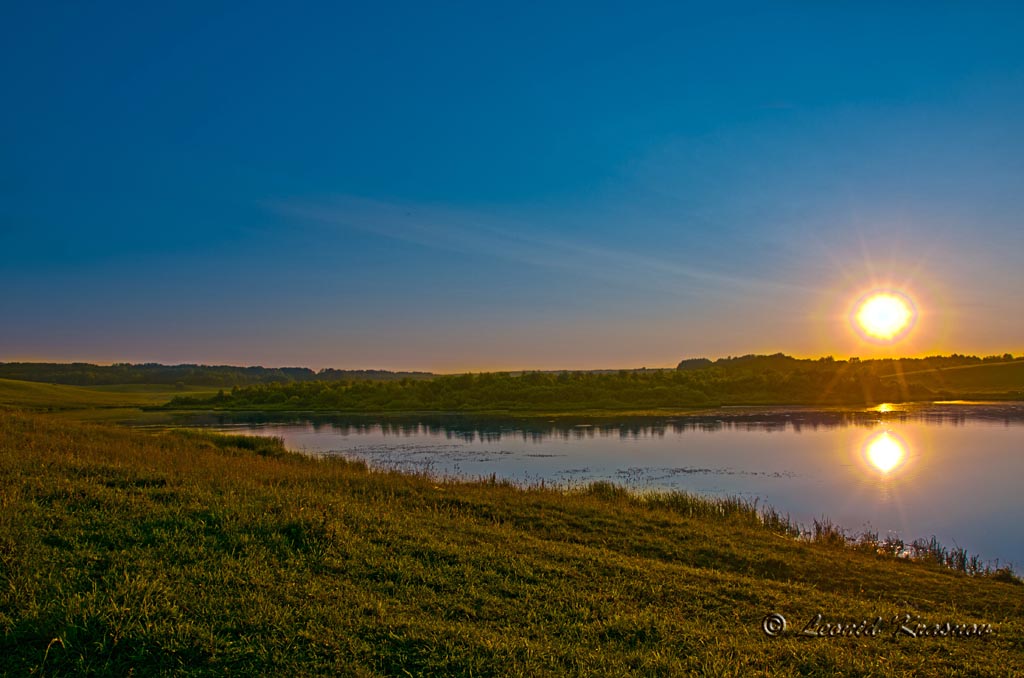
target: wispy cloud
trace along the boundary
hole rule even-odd
[[[744,295],[767,290],[803,290],[807,288],[781,281],[716,271],[709,268],[618,247],[612,248],[587,239],[551,235],[555,228],[545,229],[545,220],[525,220],[429,205],[408,205],[351,197],[343,197],[319,202],[277,202],[272,207],[277,213],[310,226],[357,230],[442,251],[498,257],[514,263],[570,272],[624,285],[667,293],[690,295],[709,293]]]

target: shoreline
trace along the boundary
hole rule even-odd
[[[143,431],[62,421],[43,414],[0,414],[0,478],[9,483],[9,519],[0,524],[11,586],[5,589],[1,664],[10,672],[168,673],[186,662],[194,672],[287,675],[339,674],[355,668],[368,675],[399,673],[378,667],[401,667],[425,675],[532,675],[559,675],[572,666],[581,674],[635,675],[640,659],[657,658],[656,675],[754,675],[769,665],[791,673],[873,673],[882,660],[894,675],[948,675],[966,666],[978,675],[996,675],[1022,666],[1018,648],[1023,627],[1019,580],[1007,572],[970,576],[971,558],[928,543],[917,561],[878,552],[899,544],[874,541],[848,545],[836,527],[821,522],[806,539],[787,536],[785,516],[757,511],[747,503],[675,494],[641,498],[610,484],[594,483],[573,493],[516,488],[500,481],[438,482],[424,476],[371,471],[366,465],[339,459],[315,460],[248,436]],[[930,624],[993,625],[982,650],[974,638],[930,637],[894,648],[888,643],[805,641],[794,631],[774,639],[761,629],[767,614],[802,622],[820,613],[829,624],[910,615]],[[951,557],[956,569],[939,565],[938,556]]]

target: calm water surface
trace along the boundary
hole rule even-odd
[[[467,478],[495,476],[524,484],[540,483],[577,486],[596,480],[609,480],[637,490],[665,489],[760,499],[805,525],[824,516],[854,533],[870,530],[911,539],[936,536],[947,546],[960,546],[990,561],[1024,566],[1024,403],[937,403],[887,406],[863,410],[827,410],[762,408],[724,409],[698,416],[610,420],[489,420],[460,417],[389,419],[280,415],[211,417],[195,422],[218,430],[281,437],[291,450],[366,460],[371,466]]]

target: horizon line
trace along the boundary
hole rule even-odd
[[[295,365],[233,364],[228,363],[196,362],[165,363],[156,361],[132,362],[128,361],[42,360],[0,360],[0,365],[14,364],[86,365],[96,367],[137,366],[227,368],[246,369],[251,368],[271,370],[305,369],[318,374],[330,370],[345,372],[377,372],[421,374],[440,376],[485,373],[573,372],[600,372],[676,370],[680,362],[691,360],[708,360],[713,363],[720,361],[748,357],[773,357],[780,356],[796,360],[811,361],[832,360],[836,362],[848,362],[852,360],[863,362],[893,360],[920,360],[932,358],[947,358],[960,357],[984,359],[1010,356],[1009,361],[1024,359],[1024,351],[1017,352],[1007,351],[987,354],[954,352],[946,354],[934,353],[913,355],[860,357],[853,354],[842,359],[831,354],[821,355],[796,355],[778,351],[771,353],[741,353],[715,357],[695,356],[682,358],[676,364],[665,366],[567,368],[531,368],[527,367],[507,368],[470,368],[462,370],[440,372],[424,369],[402,369],[378,367],[315,367]]]

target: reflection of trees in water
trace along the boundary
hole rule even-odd
[[[465,442],[496,442],[513,439],[536,442],[548,440],[582,440],[598,438],[638,439],[643,438],[662,438],[668,433],[732,431],[771,432],[829,430],[856,426],[869,427],[886,423],[924,422],[930,424],[959,426],[971,421],[998,423],[1006,426],[1024,425],[1024,403],[994,403],[990,404],[943,404],[907,405],[885,412],[874,409],[849,410],[833,409],[729,408],[708,413],[669,417],[626,417],[606,420],[561,418],[555,420],[535,418],[490,418],[460,415],[389,416],[268,413],[224,413],[196,415],[189,420],[192,425],[230,425],[291,424],[308,426],[317,432],[333,432],[344,435],[365,434],[381,434],[398,438],[427,435]]]

